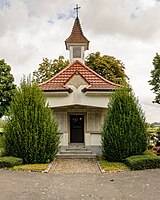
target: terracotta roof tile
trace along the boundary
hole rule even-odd
[[[45,82],[40,84],[40,89],[44,91],[66,91],[71,92],[71,90],[66,84],[73,76],[76,73],[80,74],[84,80],[86,80],[89,85],[85,89],[84,87],[83,91],[89,91],[94,90],[92,91],[99,90],[103,90],[108,91],[116,89],[114,88],[121,86],[116,84],[115,84],[107,80],[102,77],[85,65],[80,62],[81,61],[76,60],[76,61],[69,65],[69,66],[62,70],[56,75],[52,78]]]

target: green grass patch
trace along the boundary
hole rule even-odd
[[[15,166],[11,169],[15,170],[30,171],[44,171],[48,166],[48,164],[27,164],[23,165]]]
[[[0,168],[8,167],[12,167],[17,165],[21,165],[23,162],[24,161],[20,158],[12,157],[0,157]]]
[[[126,159],[126,160],[125,164],[132,170],[138,170],[149,169],[160,168],[160,157],[155,155],[138,155],[136,156],[132,156]]]
[[[102,168],[106,171],[126,171],[130,169],[123,163],[119,162],[109,162],[105,160],[101,159],[100,158],[99,162]]]

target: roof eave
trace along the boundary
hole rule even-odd
[[[45,90],[42,89],[43,92],[65,92],[72,93],[74,91],[70,88],[66,89],[57,89],[59,90],[55,89],[49,90],[43,89]]]
[[[85,93],[86,92],[98,92],[96,91],[101,92],[111,92],[115,91],[115,88],[111,89],[106,89],[108,88],[104,89],[105,88],[101,89],[95,89],[83,88],[81,91]]]
[[[72,42],[72,43],[67,41],[67,39],[65,42],[66,50],[70,50],[69,47],[72,46],[74,45],[72,44],[77,44],[78,45],[86,47],[85,48],[85,50],[89,50],[89,43],[90,41],[85,42],[87,43],[77,42]]]

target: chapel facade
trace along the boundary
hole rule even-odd
[[[85,148],[90,151],[94,155],[101,155],[101,127],[103,123],[105,115],[107,111],[107,107],[109,100],[117,85],[105,79],[84,64],[84,52],[89,49],[89,40],[84,36],[78,15],[74,22],[74,24],[70,36],[65,40],[65,44],[66,48],[70,53],[70,64],[53,77],[45,82],[40,84],[40,88],[46,96],[51,109],[53,109],[54,114],[58,123],[59,129],[61,135],[61,139],[60,150],[62,152],[71,147],[81,147]]]

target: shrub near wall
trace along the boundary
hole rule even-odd
[[[4,132],[6,139],[6,151],[7,155],[17,157],[23,158],[24,164],[44,163],[49,162],[53,159],[56,154],[58,150],[59,141],[60,137],[58,133],[58,126],[55,120],[49,107],[46,103],[46,100],[42,92],[38,88],[37,84],[31,82],[29,78],[26,82],[25,78],[21,83],[20,87],[15,90],[15,94],[11,103],[8,113],[8,121],[4,128]]]
[[[109,161],[121,161],[130,156],[143,154],[142,153],[146,150],[148,143],[147,125],[146,123],[144,114],[138,102],[134,96],[131,89],[126,88],[122,88],[116,90],[112,96],[108,105],[108,111],[106,114],[104,122],[102,129],[102,152],[105,159]]]
[[[15,166],[20,165],[23,163],[23,159],[19,158],[11,157],[0,157],[0,168],[7,167],[11,167]]]
[[[126,159],[125,163],[130,169],[135,170],[149,169],[160,168],[160,157],[159,157],[155,155],[138,155],[136,156],[132,156]]]

